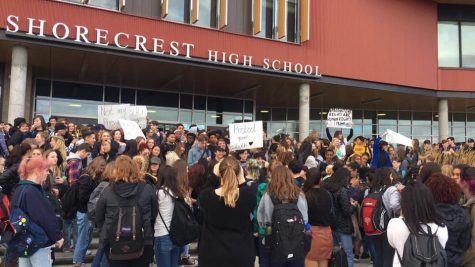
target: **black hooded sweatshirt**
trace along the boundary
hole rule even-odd
[[[138,194],[137,201],[141,211],[144,231],[144,245],[152,245],[154,237],[154,226],[156,217],[158,213],[158,201],[157,196],[153,187],[146,183],[131,183],[120,182],[116,183],[111,183],[111,185],[105,188],[97,203],[96,210],[96,224],[102,229],[100,233],[100,242],[101,246],[109,246],[109,237],[114,225],[118,224],[117,223],[119,208],[119,204],[116,198],[116,195],[126,199],[130,199],[134,197]]]

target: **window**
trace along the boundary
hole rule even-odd
[[[120,97],[120,88],[114,87],[105,87],[105,96],[104,101],[106,102],[115,103],[119,103]]]
[[[49,97],[50,95],[50,93],[51,81],[47,80],[37,80],[36,83],[36,96],[45,96]]]
[[[199,26],[214,28],[218,27],[217,26],[217,0],[200,0],[199,3],[198,11],[199,13],[198,20],[195,24]]]
[[[274,11],[275,13],[274,6],[274,0],[262,0],[261,17],[261,32],[256,35],[260,37],[271,38],[275,37],[274,36]]]
[[[460,62],[459,53],[459,41],[458,22],[439,22],[438,27],[438,57],[439,67],[459,67]]]
[[[475,41],[475,6],[471,5],[456,5],[442,4],[438,6],[438,15],[439,19],[438,28],[438,51],[439,67],[470,68],[475,68],[475,46],[473,45]]]
[[[188,23],[190,22],[190,0],[174,0],[170,1],[170,0],[168,2],[168,14],[165,18],[174,21]]]
[[[297,26],[298,26],[297,20],[298,18],[298,0],[287,0],[287,35],[286,40],[289,42],[297,42],[298,40],[298,30]]]
[[[131,104],[135,105],[135,89],[131,89],[123,88],[121,90],[121,103],[126,104]]]
[[[87,3],[94,6],[102,7],[102,8],[118,10],[118,1],[116,0],[88,0]]]

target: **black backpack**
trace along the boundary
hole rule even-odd
[[[61,198],[61,204],[65,219],[71,219],[76,217],[77,207],[78,207],[79,191],[79,186],[77,181],[73,183]]]
[[[144,235],[142,213],[140,207],[137,202],[137,200],[144,188],[145,184],[139,184],[138,192],[135,196],[128,198],[123,198],[117,194],[112,189],[111,191],[117,202],[118,203],[116,217],[114,221],[117,224],[113,224],[110,232],[108,233],[109,237],[109,242],[110,248],[109,259],[114,260],[129,260],[136,259],[142,256],[144,248]]]
[[[348,264],[347,255],[344,250],[341,246],[334,246],[333,249],[331,258],[329,262],[329,267],[348,267]]]
[[[402,267],[447,267],[447,256],[445,251],[438,239],[437,234],[438,229],[433,235],[430,226],[427,226],[427,233],[421,233],[415,234],[411,232],[405,243],[402,258],[396,250],[398,258],[400,262]]]
[[[297,200],[293,200],[288,202],[281,202],[272,198],[274,206],[272,217],[272,232],[269,238],[271,260],[276,263],[282,263],[295,261],[299,261],[305,258],[307,252],[305,250],[305,241],[307,237],[305,233],[305,226],[303,217],[297,206]]]
[[[169,233],[170,238],[173,244],[178,247],[181,247],[191,243],[197,240],[199,236],[201,231],[201,227],[197,221],[190,206],[186,203],[184,199],[173,197],[167,190],[163,189],[164,192],[170,196],[173,200],[174,204],[174,208],[170,225],[170,228],[167,227],[165,222],[159,210],[159,215],[165,227]]]

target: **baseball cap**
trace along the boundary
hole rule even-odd
[[[161,159],[158,157],[152,157],[150,161],[151,164],[156,164],[160,165],[161,163]]]

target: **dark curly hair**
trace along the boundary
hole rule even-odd
[[[425,183],[432,193],[435,201],[438,203],[457,204],[459,200],[462,193],[460,188],[458,184],[452,179],[446,176],[439,172],[437,173],[433,173]]]

